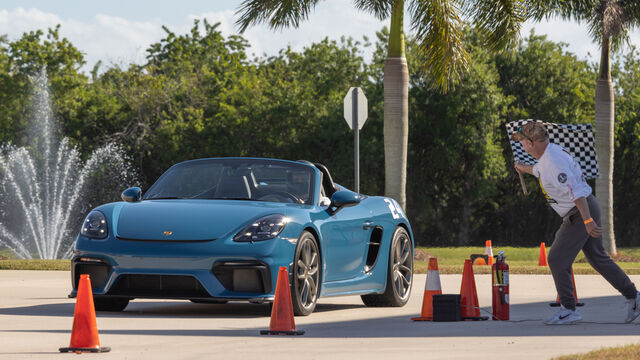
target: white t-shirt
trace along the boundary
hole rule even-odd
[[[581,197],[588,197],[591,193],[592,189],[586,182],[580,166],[574,158],[561,147],[553,143],[549,143],[540,159],[533,167],[533,174],[538,178],[543,192],[547,201],[554,210],[561,216],[566,215],[575,205],[574,201]]]

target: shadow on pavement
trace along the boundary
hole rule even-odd
[[[615,336],[640,335],[640,319],[631,324],[624,324],[622,320],[625,314],[624,301],[618,296],[585,298],[586,306],[580,309],[584,320],[576,325],[553,326],[543,325],[542,319],[554,313],[557,308],[550,308],[547,302],[530,303],[511,306],[511,321],[472,321],[443,323],[427,322],[414,322],[409,319],[417,314],[407,314],[406,309],[396,309],[404,315],[314,323],[314,315],[296,318],[296,329],[307,331],[304,337],[329,338],[383,338],[452,337],[496,337],[567,336]],[[126,318],[146,317],[171,318],[179,317],[200,318],[236,318],[265,317],[264,326],[241,329],[107,329],[100,330],[100,334],[125,335],[181,336],[259,337],[259,330],[267,328],[269,324],[267,310],[269,306],[242,303],[218,304],[207,305],[193,304],[142,302],[123,313],[99,313],[97,317]],[[4,309],[0,309],[1,315],[66,316],[72,316],[74,304],[51,304],[38,306]],[[319,311],[338,311],[364,307],[359,305],[348,304],[344,305],[319,304]],[[0,332],[51,333],[69,333],[71,330],[56,330],[4,330]],[[357,316],[367,313],[376,314],[376,308],[358,310]],[[483,310],[490,311],[486,306]]]
[[[154,302],[145,301],[141,302],[132,301],[123,312],[106,312],[98,311],[96,316],[112,318],[116,317],[131,318],[145,317],[156,318],[244,318],[269,317],[271,313],[271,304],[253,304],[245,302],[232,302],[225,304],[195,304],[188,301]],[[76,303],[56,303],[30,306],[7,308],[0,308],[0,315],[27,316],[73,316]],[[318,304],[315,312],[319,313],[349,309],[364,308],[364,305],[350,304]]]

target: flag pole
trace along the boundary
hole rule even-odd
[[[523,191],[524,195],[527,195],[528,193],[526,185],[524,181],[524,179],[522,173],[518,170],[516,170],[519,176],[520,183]]]

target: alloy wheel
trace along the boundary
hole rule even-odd
[[[299,250],[297,253],[295,279],[296,284],[295,288],[297,299],[304,312],[311,312],[315,306],[318,297],[319,271],[319,259],[318,248],[313,238],[309,233],[309,236],[303,236],[299,245]]]

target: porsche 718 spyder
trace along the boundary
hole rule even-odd
[[[317,163],[255,158],[210,158],[187,161],[172,166],[144,193],[136,186],[121,193],[124,201],[100,205],[88,214],[77,237],[71,264],[72,286],[71,298],[76,296],[80,274],[90,274],[96,310],[121,311],[134,298],[186,299],[195,302],[223,303],[228,301],[273,302],[279,267],[288,269],[293,308],[296,315],[307,315],[314,311],[319,297],[359,294],[366,306],[403,306],[408,300],[412,285],[414,248],[410,224],[398,203],[392,198],[358,194],[334,183],[326,167]]]

